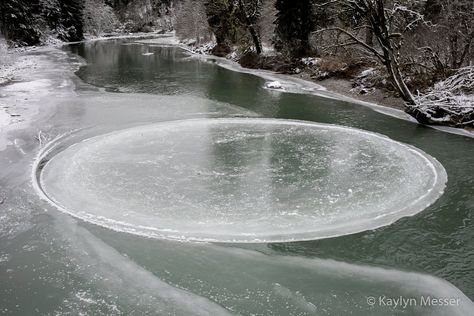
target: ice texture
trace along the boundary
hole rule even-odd
[[[433,158],[413,147],[392,140],[382,135],[340,126],[285,120],[252,118],[228,119],[196,119],[165,122],[131,128],[89,138],[63,149],[60,144],[47,149],[37,162],[38,188],[43,195],[61,210],[81,219],[112,229],[150,237],[217,242],[267,242],[317,239],[354,233],[387,225],[404,216],[412,215],[423,210],[442,194],[447,178],[444,168]]]

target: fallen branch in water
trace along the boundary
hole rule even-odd
[[[38,134],[35,138],[39,143],[40,147],[42,147],[44,143],[46,143],[49,139],[49,137],[40,130],[38,133]]]

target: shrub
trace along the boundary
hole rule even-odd
[[[118,27],[119,23],[118,19],[114,11],[110,6],[106,5],[103,0],[85,0],[84,11],[84,31],[90,34],[97,36],[102,33],[107,32],[112,32]]]

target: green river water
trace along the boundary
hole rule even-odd
[[[37,97],[37,102],[55,108],[11,137],[24,140],[20,143],[25,155],[18,154],[13,145],[3,149],[0,185],[7,198],[0,209],[0,313],[16,315],[222,315],[226,314],[247,315],[473,315],[474,277],[474,139],[444,132],[380,113],[369,107],[310,94],[273,91],[265,88],[266,79],[255,75],[237,72],[218,65],[219,60],[193,57],[179,48],[116,40],[71,45],[61,52],[44,53],[44,57],[59,68],[35,74],[36,79],[45,77],[60,86],[63,79],[75,83],[63,95],[56,92]],[[34,137],[40,129],[52,138],[62,134],[60,150],[89,137],[140,125],[174,120],[230,117],[235,118],[271,118],[335,124],[382,134],[394,140],[417,147],[440,162],[445,168],[448,178],[444,194],[426,209],[412,216],[401,218],[388,226],[343,236],[314,240],[266,243],[200,243],[149,238],[100,227],[65,214],[38,197],[31,183],[31,169],[40,147]],[[228,163],[238,154],[220,151],[217,147],[206,154],[213,164]],[[460,299],[451,306],[431,306],[421,299],[428,297]],[[78,62],[78,55],[84,60],[75,77],[67,75],[73,64]],[[389,299],[413,299],[407,306],[390,306]],[[338,146],[348,146],[350,140],[340,138]]]

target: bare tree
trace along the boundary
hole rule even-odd
[[[110,32],[114,30],[119,24],[118,18],[113,10],[110,6],[106,5],[103,0],[84,0],[84,30],[89,33],[97,36],[105,32]]]
[[[431,0],[431,2],[435,2],[437,10],[433,12],[431,18],[435,24],[434,31],[449,44],[443,48],[448,51],[446,63],[454,70],[467,65],[468,59],[473,62],[474,30],[474,2],[471,0],[455,0],[435,1]]]
[[[200,45],[201,41],[206,39],[210,37],[209,26],[207,20],[205,9],[203,1],[185,0],[177,6],[176,19],[176,23],[175,27],[177,35],[182,39],[195,39],[196,45]]]
[[[412,30],[420,23],[425,23],[422,14],[415,10],[412,1],[408,0],[400,1],[368,0],[352,0],[340,1],[336,0],[317,5],[321,8],[331,6],[337,6],[337,9],[349,12],[355,19],[359,18],[364,24],[351,28],[338,25],[321,28],[315,33],[333,31],[338,32],[345,36],[346,40],[338,45],[343,46],[357,45],[363,48],[367,52],[378,59],[385,67],[395,88],[407,104],[415,105],[415,100],[413,95],[407,85],[401,70],[400,61],[400,53],[403,43],[403,37],[405,33]],[[373,44],[368,38],[367,34],[373,34],[376,40],[376,44]],[[362,38],[358,33],[361,29],[365,29],[365,38]]]

